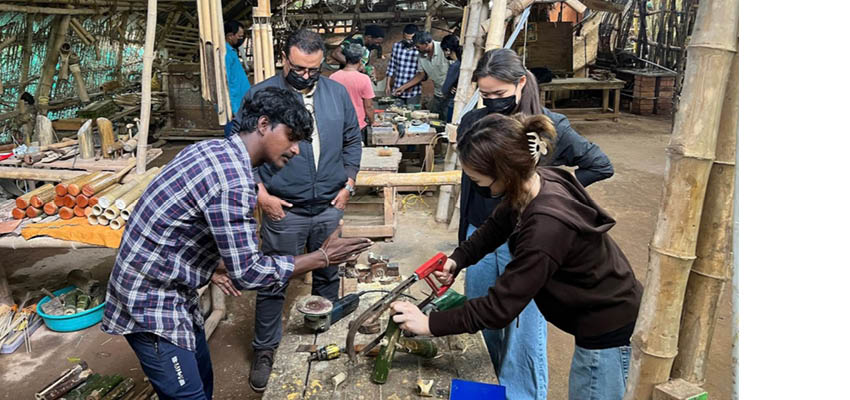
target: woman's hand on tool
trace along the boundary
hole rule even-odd
[[[354,258],[372,246],[372,241],[366,238],[342,238],[340,233],[344,222],[340,221],[340,224],[337,228],[325,241],[322,248],[327,255],[329,265],[338,265]]]
[[[227,295],[234,296],[236,297],[241,296],[241,292],[234,286],[232,281],[227,274],[227,271],[224,265],[223,259],[219,263],[211,279],[214,284],[219,288]]]
[[[400,328],[404,330],[420,336],[433,336],[429,328],[429,317],[424,314],[417,306],[411,303],[403,301],[396,301],[391,304],[392,311],[397,314],[393,315],[393,320],[398,324]]]
[[[448,257],[442,271],[435,271],[434,274],[437,279],[442,285],[446,286],[446,285],[450,286],[454,283],[455,277],[455,270],[457,266],[454,260]]]

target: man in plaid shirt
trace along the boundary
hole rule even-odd
[[[291,276],[341,263],[367,249],[372,243],[366,239],[341,239],[338,228],[318,251],[296,257],[285,255],[268,257],[259,251],[253,210],[256,204],[256,186],[251,168],[270,162],[281,168],[299,153],[298,141],[311,138],[313,119],[292,92],[270,87],[245,100],[239,134],[226,139],[204,141],[187,147],[165,166],[141,196],[127,224],[108,286],[102,329],[107,333],[124,335],[136,354],[145,373],[161,399],[212,399],[213,372],[196,290],[212,281],[228,294],[240,295],[239,289],[253,289],[284,284]]]
[[[418,30],[417,25],[409,24],[404,27],[403,34],[403,40],[398,42],[393,45],[391,57],[387,69],[387,93],[391,93],[395,97],[397,105],[409,105],[420,104],[421,98],[421,84],[417,84],[403,91],[397,90],[417,75],[419,54],[413,43],[413,36]]]

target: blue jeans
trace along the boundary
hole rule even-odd
[[[208,347],[203,327],[195,331],[196,351],[192,352],[174,345],[168,341],[152,333],[133,333],[124,336],[138,358],[142,368],[160,399],[182,399],[205,400],[212,399],[213,391],[213,371]]]
[[[506,328],[495,330],[482,330],[483,335],[500,384],[507,387],[507,400],[546,399],[548,386],[547,329],[547,323],[533,300]],[[486,296],[490,287],[494,286],[497,278],[502,274],[512,257],[505,242],[495,252],[485,256],[482,260],[466,269],[465,292],[468,299]],[[467,237],[471,236],[477,227],[470,225],[467,232]]]
[[[630,346],[625,346],[594,350],[584,348],[576,346],[572,362],[569,380],[569,400],[620,400],[624,397],[629,366],[631,350]]]

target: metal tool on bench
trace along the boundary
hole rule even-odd
[[[298,311],[304,314],[305,326],[316,332],[323,332],[329,330],[331,325],[348,315],[359,307],[359,294],[350,294],[346,296],[332,303],[332,302],[320,296],[309,296],[299,301],[296,307]]]
[[[385,296],[373,304],[355,320],[350,324],[348,334],[346,340],[346,352],[349,357],[349,362],[356,363],[356,357],[358,353],[367,353],[379,343],[385,334],[381,334],[359,351],[355,347],[354,341],[359,328],[362,324],[374,317],[381,314],[390,307],[390,304],[399,298],[403,293],[406,290],[419,280],[425,280],[432,290],[431,294],[419,304],[420,310],[436,298],[442,295],[449,289],[449,285],[439,287],[430,276],[434,271],[442,271],[447,259],[446,255],[442,253],[437,253],[436,255],[416,269],[414,273],[410,277],[403,281]]]
[[[310,361],[326,361],[338,358],[341,354],[341,350],[338,345],[334,344],[329,344],[320,348],[316,351],[311,354],[308,359]]]

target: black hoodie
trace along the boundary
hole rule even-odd
[[[603,348],[626,345],[636,320],[643,288],[635,277],[628,260],[608,233],[616,222],[591,199],[582,186],[568,170],[554,167],[542,167],[537,169],[541,179],[540,192],[527,206],[518,220],[517,213],[503,203],[472,236],[458,247],[450,257],[456,262],[459,270],[474,264],[507,240],[513,258],[486,296],[470,300],[462,307],[444,312],[430,313],[430,330],[436,336],[503,328],[516,318],[533,298],[544,317],[558,328],[575,336],[577,345],[587,348]]]

